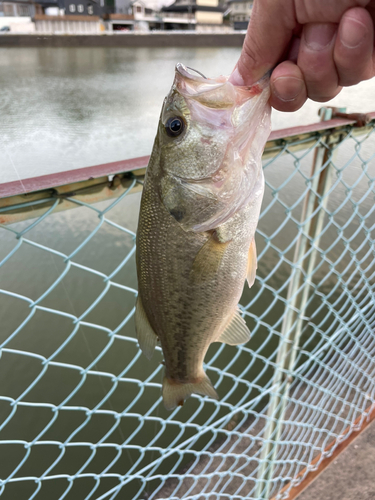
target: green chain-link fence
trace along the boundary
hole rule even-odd
[[[335,120],[315,126],[274,133],[264,152],[266,191],[256,239],[259,259],[256,283],[250,291],[245,285],[240,307],[253,335],[245,346],[212,345],[206,357],[206,371],[220,395],[219,402],[194,395],[183,407],[168,413],[161,404],[161,353],[148,362],[141,354],[135,337],[133,317],[136,294],[135,235],[144,169],[134,170],[107,177],[106,172],[56,188],[48,178],[30,192],[29,181],[0,186],[3,193],[0,203],[0,494],[5,499],[173,499],[220,500],[288,498],[290,491],[369,418],[375,399],[375,249],[375,113],[367,125]]]

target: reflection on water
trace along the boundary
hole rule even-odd
[[[175,62],[180,61],[211,76],[230,73],[240,53],[240,48],[174,48],[166,49],[154,48],[0,48],[0,110],[2,118],[0,126],[0,183],[17,179],[17,171],[20,178],[25,178],[145,155],[150,153],[162,102],[171,85]],[[375,79],[344,91],[331,103],[338,106],[348,106],[351,111],[372,111],[375,100]],[[278,128],[317,121],[317,111],[321,104],[309,102],[299,112],[288,114],[273,112],[273,128]]]

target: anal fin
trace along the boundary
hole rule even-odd
[[[227,324],[224,330],[221,334],[216,341],[219,342],[225,343],[229,345],[235,345],[244,344],[250,340],[250,332],[247,326],[245,321],[240,314],[239,310],[236,310],[230,320]]]
[[[173,410],[178,406],[182,406],[185,400],[193,394],[205,395],[217,400],[219,399],[217,393],[208,377],[205,373],[204,376],[200,381],[192,383],[181,383],[175,382],[164,376],[162,390],[164,406],[168,410]]]
[[[143,307],[142,301],[138,295],[136,306],[135,317],[135,325],[138,342],[141,349],[143,353],[149,360],[151,359],[157,343],[157,336],[154,331],[149,322]]]
[[[247,278],[248,286],[251,287],[254,283],[256,275],[257,263],[257,254],[256,249],[255,238],[253,238],[249,248],[248,257],[247,274]]]

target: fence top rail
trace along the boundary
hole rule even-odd
[[[34,192],[83,181],[92,180],[99,177],[134,171],[147,167],[150,156],[148,155],[140,157],[66,171],[30,178],[22,179],[6,183],[0,184],[0,198],[4,198]],[[350,125],[356,125],[356,119],[340,118],[333,119],[304,126],[299,126],[276,130],[271,132],[265,150],[274,147],[280,139],[287,140],[292,140],[302,135],[310,135],[327,130],[334,130],[338,131]],[[375,121],[375,111],[367,114],[370,119]]]

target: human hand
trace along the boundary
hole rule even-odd
[[[281,111],[294,111],[300,108],[308,98],[320,102],[325,102],[336,96],[344,86],[354,85],[375,75],[374,25],[375,21],[375,0],[254,0],[253,10],[241,55],[235,69],[230,78],[231,82],[238,85],[249,85],[260,79],[267,71],[273,69],[271,80],[271,105]]]

